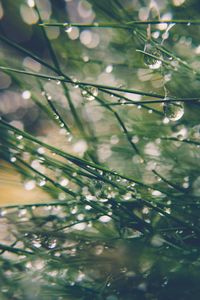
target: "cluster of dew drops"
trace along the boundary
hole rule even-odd
[[[167,121],[177,121],[183,117],[184,113],[184,103],[179,101],[175,101],[175,99],[171,100],[170,102],[170,98],[166,96],[163,100],[163,112],[165,116],[165,121],[169,122]],[[162,56],[160,50],[148,43],[145,47],[145,51],[149,54],[144,54],[144,64],[147,65],[150,69],[154,70],[159,69],[162,65]],[[160,58],[161,60],[158,59]]]
[[[172,101],[168,101],[164,102],[170,98],[166,97],[162,100],[164,100],[163,105],[163,112],[165,116],[165,122],[168,123],[168,121],[177,121],[183,117],[184,113],[184,104],[180,102],[174,100]],[[145,55],[144,53],[144,64],[148,66],[151,70],[156,70],[162,67],[162,60],[163,58],[160,50],[151,44],[152,43],[147,42],[144,49],[146,53]],[[98,88],[94,86],[86,86],[81,88],[81,94],[87,103],[95,99],[98,95]],[[70,33],[72,31],[72,27],[70,23],[64,23],[63,25],[66,33]]]

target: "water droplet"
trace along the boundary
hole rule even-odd
[[[164,82],[167,83],[167,82],[171,81],[172,76],[169,72],[168,74],[164,75]]]
[[[167,214],[171,214],[171,209],[170,208],[166,208],[164,209]]]
[[[67,141],[70,142],[72,141],[73,137],[70,133],[67,134],[68,138],[67,136]]]
[[[41,239],[40,238],[36,236],[36,238],[32,240],[32,245],[36,248],[40,248],[42,246],[41,241]]]
[[[57,240],[55,239],[48,238],[50,239],[46,239],[44,243],[44,246],[49,249],[54,249],[55,248],[57,244]]]
[[[35,1],[33,0],[27,0],[27,5],[32,8],[35,6]]]
[[[136,135],[132,137],[131,140],[133,143],[138,143],[139,141],[138,135],[137,137]]]
[[[10,160],[12,162],[16,162],[16,157],[11,157]]]
[[[6,216],[6,215],[8,211],[5,209],[0,209],[0,217],[2,217]]]
[[[27,90],[26,90],[22,92],[22,98],[26,100],[29,99],[30,99],[31,95],[31,92]]]
[[[23,136],[22,135],[18,135],[16,138],[19,140],[22,140],[23,138]]]
[[[111,221],[111,217],[110,217],[106,215],[102,216],[99,218],[99,221],[103,223],[107,223],[107,222]]]
[[[147,284],[144,282],[140,283],[138,286],[138,290],[142,291],[146,291],[147,287]]]
[[[163,124],[168,124],[170,120],[166,117],[163,119]]]
[[[38,153],[40,154],[44,154],[45,152],[45,148],[41,147],[40,146],[37,150]]]
[[[78,80],[76,79],[74,79],[73,82],[73,86],[75,89],[79,88]]]
[[[132,196],[131,192],[127,192],[123,197],[123,201],[124,199],[126,201],[131,199],[132,197]]]
[[[78,223],[74,225],[73,224],[73,228],[76,230],[80,230],[80,231],[84,230],[87,226],[88,225],[84,222],[80,222],[82,223]]]
[[[72,26],[68,23],[64,23],[65,32],[68,33],[70,33],[72,30]]]
[[[83,89],[81,93],[82,95],[86,100],[90,101],[94,100],[97,95],[98,97],[98,89],[96,87],[92,86],[86,86],[84,90]]]
[[[165,102],[163,106],[163,111],[165,115],[168,119],[172,121],[176,121],[180,119],[181,119],[184,114],[184,104],[180,102]],[[165,101],[167,99],[166,97]]]
[[[68,185],[69,181],[67,178],[61,178],[61,179],[59,183],[60,185],[64,187]]]
[[[89,61],[89,57],[86,55],[85,54],[82,58],[84,62],[88,62]]]
[[[105,70],[107,74],[108,73],[111,73],[113,70],[113,66],[112,65],[108,65]]]
[[[157,48],[152,46],[153,45],[147,44],[145,48],[145,52],[146,52],[144,55],[144,63],[151,69],[157,69],[161,67],[162,63],[162,61],[158,59],[161,58],[162,60],[162,56],[160,52]],[[156,57],[153,57],[154,56]]]
[[[122,98],[119,98],[118,100],[118,104],[119,103],[123,105],[126,103],[126,100]]]
[[[38,185],[41,187],[45,186],[46,182],[45,178],[43,178],[38,181]]]
[[[34,189],[36,184],[34,180],[28,180],[30,181],[25,181],[24,186],[25,189],[29,191],[30,190]]]

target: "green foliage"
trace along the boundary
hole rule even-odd
[[[11,91],[25,102],[26,112],[22,114],[9,108],[13,105],[7,95],[8,109],[2,99],[0,125],[0,157],[20,173],[25,190],[32,190],[37,186],[48,196],[48,200],[26,204],[17,199],[1,209],[1,221],[6,227],[9,238],[0,244],[0,280],[2,300],[37,299],[88,299],[124,300],[135,299],[199,299],[200,291],[199,286],[200,190],[199,157],[200,135],[199,112],[199,49],[197,37],[200,29],[199,15],[189,14],[198,2],[170,1],[161,7],[152,1],[147,5],[140,1],[67,1],[67,14],[52,0],[52,18],[44,17],[50,4],[42,6],[43,1],[36,1],[36,5],[31,8],[21,0],[13,9],[13,16],[20,9],[22,18],[31,11],[35,25],[23,25],[34,32],[27,45],[2,33],[0,37],[3,51],[0,60],[2,76],[9,76],[12,85],[4,88],[2,94]],[[79,17],[74,7],[73,2],[78,5]],[[170,12],[173,18],[163,16]],[[32,7],[33,1],[26,1]],[[24,6],[28,10],[23,13]],[[141,15],[148,11],[147,16]]]

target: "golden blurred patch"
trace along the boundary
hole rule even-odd
[[[39,203],[48,202],[51,200],[50,196],[41,189],[37,187],[31,190],[27,190],[24,188],[24,184],[19,173],[12,166],[12,165],[0,160],[0,207],[16,205],[33,204]]]

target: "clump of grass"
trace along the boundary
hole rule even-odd
[[[34,200],[31,204],[21,199],[13,201],[1,208],[1,221],[8,235],[0,242],[1,286],[1,299],[105,299],[109,300],[124,299],[188,299],[192,294],[194,299],[198,299],[199,291],[199,204],[199,119],[197,111],[199,107],[198,83],[199,79],[198,56],[191,56],[191,50],[198,52],[196,32],[200,24],[199,20],[182,19],[183,11],[177,12],[173,5],[174,19],[166,20],[158,16],[145,20],[138,20],[138,9],[143,9],[142,3],[130,12],[128,5],[119,1],[103,1],[86,1],[87,8],[97,15],[94,22],[80,23],[67,21],[60,16],[54,16],[53,20],[42,20],[39,1],[31,8],[38,17],[37,30],[39,39],[43,40],[47,54],[45,58],[4,35],[0,36],[5,51],[12,49],[20,59],[27,57],[40,64],[40,71],[31,70],[16,61],[10,62],[8,55],[1,58],[1,72],[10,76],[15,92],[31,91],[29,97],[25,97],[38,112],[38,120],[33,122],[36,130],[30,128],[31,117],[22,119],[20,125],[13,124],[14,114],[2,113],[0,121],[0,157],[21,174],[21,179],[25,190],[31,190],[38,186],[49,197],[43,201]],[[53,27],[61,29],[60,37],[52,43],[48,29]],[[80,39],[76,40],[70,33],[74,30],[79,31]],[[87,35],[98,42],[95,47],[88,42]],[[41,128],[49,128],[44,136]],[[184,291],[179,287],[180,283],[186,285]],[[153,12],[150,5],[149,15]]]

